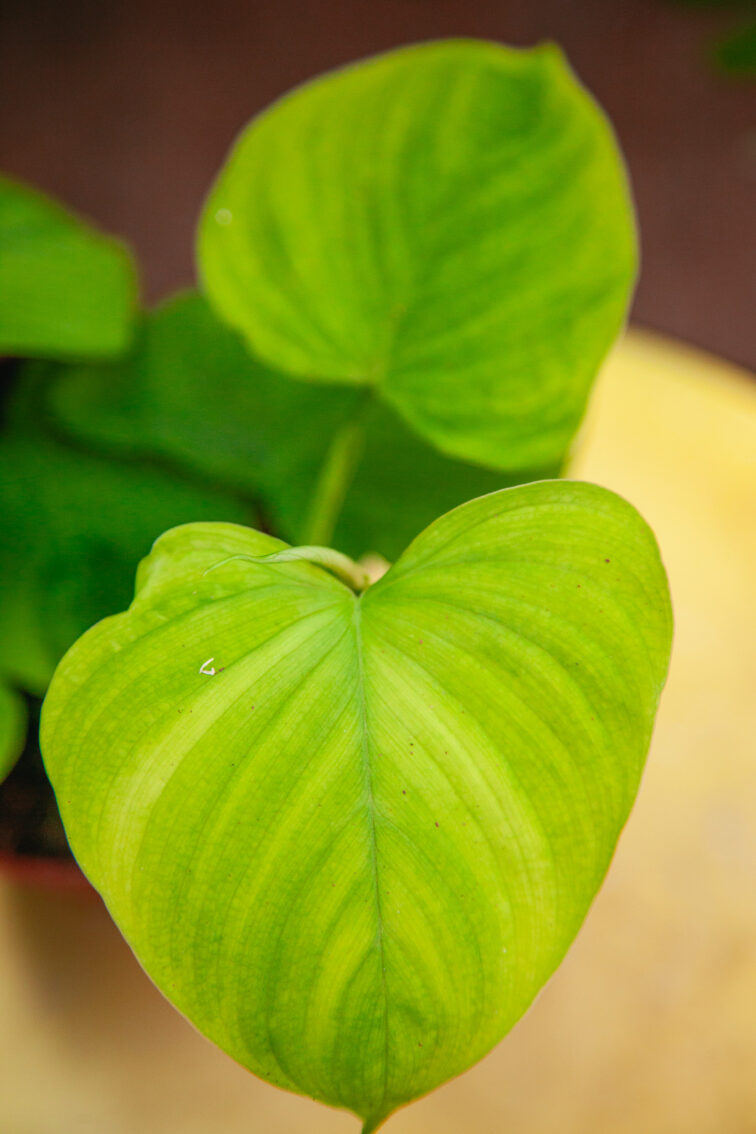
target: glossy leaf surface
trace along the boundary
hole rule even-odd
[[[43,711],[42,748],[74,852],[154,981],[197,1026],[246,1066],[273,1083],[355,1111],[371,1129],[394,1109],[463,1070],[489,1050],[516,1021],[561,959],[598,888],[635,795],[670,654],[671,617],[666,580],[652,534],[630,505],[603,489],[575,482],[543,482],[473,500],[431,524],[384,577],[359,597],[325,570],[304,562],[248,562],[285,546],[267,536],[231,525],[192,525],[167,532],[140,568],[132,608],[94,628],[71,649],[56,673]]]
[[[230,495],[181,480],[173,474],[150,465],[106,460],[68,446],[46,432],[40,421],[43,389],[56,373],[54,364],[37,364],[27,366],[7,426],[0,436],[0,636],[0,673],[31,692],[42,694],[61,655],[90,625],[127,604],[132,596],[134,565],[166,527],[187,521],[220,518],[239,521],[251,518],[251,512]]]
[[[0,681],[0,783],[11,770],[22,750],[26,731],[26,710],[22,697]]]
[[[445,456],[418,436],[388,407],[375,400],[362,406],[364,392],[343,386],[318,386],[289,379],[251,358],[236,335],[215,317],[202,297],[187,292],[147,317],[140,329],[135,349],[125,360],[101,366],[74,366],[58,371],[49,399],[58,421],[86,443],[132,454],[156,454],[257,499],[274,532],[293,543],[303,542],[310,501],[336,434],[357,419],[362,433],[354,477],[348,485],[333,544],[354,557],[375,550],[393,561],[413,538],[438,515],[471,498],[506,486],[510,480],[533,479],[526,471],[515,477]]]
[[[243,332],[255,354],[301,378],[367,386],[419,433],[450,455],[508,471],[560,462],[580,419],[590,385],[623,320],[636,265],[632,213],[619,153],[605,119],[552,45],[524,52],[477,41],[444,41],[396,51],[316,80],[279,101],[242,133],[208,200],[200,231],[199,260],[206,293],[223,318]]]
[[[129,343],[136,300],[136,284],[133,264],[125,249],[115,241],[100,234],[44,195],[0,176],[0,354],[23,357],[66,358],[111,356],[120,353]]]

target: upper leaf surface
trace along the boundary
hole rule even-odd
[[[472,1064],[510,1028],[560,960],[602,878],[637,788],[669,655],[671,620],[666,580],[653,537],[633,508],[607,491],[579,483],[544,482],[475,499],[431,525],[381,581],[357,598],[330,574],[308,563],[245,562],[228,556],[262,557],[286,545],[233,525],[191,525],[165,534],[141,569],[131,610],[95,626],[69,653],[57,671],[43,711],[42,746],[73,849],[153,979],[196,1025],[245,1065],[272,1082],[352,1110],[373,1122]]]
[[[420,433],[451,455],[508,470],[560,461],[581,417],[590,384],[623,319],[636,265],[632,213],[620,157],[607,123],[553,46],[520,52],[477,41],[444,41],[394,52],[318,79],[282,99],[243,132],[209,198],[200,229],[199,260],[206,293],[223,317],[243,332],[256,354],[302,378],[370,385]]]
[[[0,177],[0,355],[52,358],[103,357],[120,353],[128,345],[136,300],[135,269],[125,249],[113,239],[106,238],[38,192]]]

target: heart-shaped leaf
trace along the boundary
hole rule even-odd
[[[0,355],[52,358],[100,357],[118,354],[128,346],[136,300],[135,271],[130,257],[120,244],[99,234],[42,194],[5,178],[0,178]]]
[[[46,432],[40,419],[41,393],[58,370],[54,363],[33,363],[24,367],[6,427],[0,435],[0,604],[0,674],[33,693],[43,693],[60,657],[84,630],[109,613],[122,609],[133,593],[133,565],[168,525],[217,517],[240,522],[255,515],[232,495],[184,480],[156,466],[109,460],[72,448]]]
[[[201,296],[187,292],[146,317],[133,352],[125,359],[106,365],[59,368],[48,400],[60,423],[88,443],[128,452],[160,455],[258,499],[275,533],[296,544],[305,541],[313,488],[323,474],[335,437],[357,420],[360,433],[352,480],[347,489],[332,542],[354,557],[373,550],[392,560],[433,518],[466,500],[531,477],[525,472],[513,477],[445,456],[411,431],[391,409],[377,401],[364,407],[362,392],[346,386],[314,386],[279,375],[250,356],[235,333],[217,319]],[[557,469],[539,470],[556,476]]]
[[[369,1131],[397,1107],[460,1072],[488,1051],[517,1020],[558,963],[598,889],[636,791],[670,654],[671,616],[666,580],[652,533],[630,505],[606,490],[575,482],[543,482],[489,495],[461,506],[430,526],[381,580],[359,596],[326,570],[307,562],[255,561],[286,546],[270,537],[230,525],[192,525],[166,533],[141,568],[131,609],[94,627],[69,653],[56,673],[43,711],[42,748],[73,849],[153,980],[200,1029],[262,1078],[362,1115]]]
[[[11,770],[22,750],[26,733],[26,710],[24,702],[19,694],[0,682],[0,783]]]
[[[205,290],[221,315],[246,336],[252,349],[269,363],[302,378],[368,386],[420,434],[450,455],[508,471],[560,463],[583,412],[590,385],[623,320],[636,265],[632,211],[619,152],[604,117],[551,44],[527,52],[474,41],[448,41],[403,49],[321,78],[279,101],[243,132],[209,199],[201,224],[199,258]]]

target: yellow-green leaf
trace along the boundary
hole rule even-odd
[[[200,228],[199,259],[204,288],[221,315],[245,335],[252,350],[272,365],[304,379],[368,386],[422,436],[449,455],[507,471],[560,463],[582,414],[590,384],[623,321],[636,266],[632,210],[620,155],[603,115],[551,44],[526,51],[462,39],[402,49],[321,77],[277,102],[242,133],[210,196]]]
[[[278,1085],[356,1112],[371,1130],[397,1107],[465,1069],[491,1048],[517,1020],[563,956],[600,884],[637,789],[668,661],[672,623],[666,579],[652,533],[629,504],[603,489],[577,482],[542,482],[481,497],[446,514],[420,535],[383,579],[359,595],[322,567],[284,554],[286,545],[266,535],[228,524],[194,524],[165,533],[141,568],[131,609],[94,627],[71,649],[56,673],[43,711],[42,747],[72,848],[148,972],[171,1000],[206,1034],[251,1070]]]

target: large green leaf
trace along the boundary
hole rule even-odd
[[[0,681],[0,783],[11,770],[23,748],[26,731],[26,708],[23,700],[19,694]]]
[[[518,478],[445,456],[410,430],[390,408],[377,402],[361,406],[362,392],[345,386],[315,386],[289,379],[265,367],[246,352],[235,333],[218,321],[200,295],[186,292],[144,319],[134,351],[126,359],[106,365],[59,368],[48,399],[59,423],[89,444],[134,454],[154,453],[259,499],[275,533],[294,543],[304,541],[312,497],[337,436],[357,418],[360,435],[352,479],[347,486],[333,541],[351,556],[374,550],[392,560],[436,516],[470,498],[505,486],[512,479],[530,479],[524,471]]]
[[[603,877],[637,788],[668,660],[672,624],[666,580],[652,533],[631,506],[605,489],[574,482],[542,482],[477,498],[434,522],[380,581],[359,597],[333,575],[308,562],[250,562],[286,546],[270,537],[231,525],[192,525],[167,532],[141,567],[132,608],[98,625],[74,646],[56,672],[43,712],[42,748],[74,852],[154,981],[197,1026],[247,1067],[274,1083],[358,1113],[370,1129],[400,1105],[463,1070],[489,1050],[516,1021],[561,959]]]
[[[124,248],[113,240],[102,236],[42,194],[0,176],[0,355],[53,358],[100,357],[118,354],[128,345],[136,300],[136,287],[133,263]]]
[[[40,399],[35,392],[54,377],[55,364],[30,364],[24,373],[9,424],[0,436],[0,639],[0,674],[32,692],[43,693],[60,657],[76,638],[97,620],[126,606],[133,592],[133,566],[166,527],[187,521],[221,518],[238,521],[252,518],[248,510],[231,495],[183,481],[173,474],[149,465],[111,461],[71,448],[48,435],[35,420]]]
[[[244,131],[209,197],[200,230],[199,261],[206,292],[223,317],[242,331],[257,355],[301,378],[367,385],[418,432],[451,455],[508,471],[560,462],[581,417],[590,383],[622,323],[636,266],[632,212],[621,161],[607,122],[551,44],[526,52],[475,41],[444,41],[397,51],[317,80],[279,101]]]

